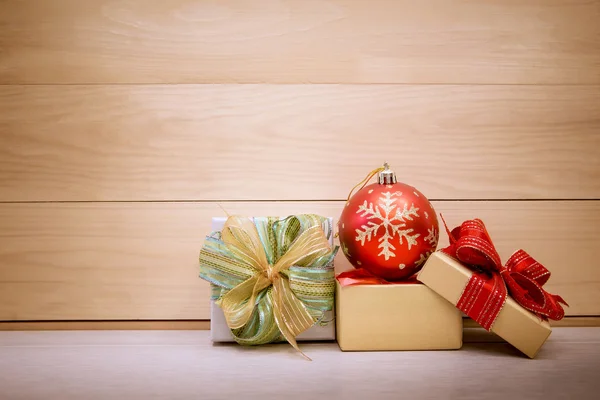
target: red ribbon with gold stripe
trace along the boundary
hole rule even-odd
[[[551,294],[544,290],[543,286],[550,277],[550,271],[523,250],[519,250],[512,255],[504,266],[482,221],[478,219],[465,221],[459,226],[450,231],[442,217],[447,232],[450,240],[450,245],[441,251],[456,259],[474,271],[458,302],[457,307],[487,330],[491,329],[506,300],[507,294],[511,295],[520,305],[543,319],[561,320],[564,316],[564,310],[561,304],[568,305],[560,296]]]

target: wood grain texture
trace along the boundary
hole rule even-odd
[[[0,204],[0,320],[52,320],[209,319],[208,285],[197,277],[197,256],[204,237],[210,231],[210,217],[223,214],[216,203],[122,203],[54,204]],[[443,213],[449,224],[458,224],[468,218],[481,217],[485,221],[504,261],[515,250],[522,247],[552,271],[553,275],[547,286],[551,292],[560,293],[571,305],[567,315],[600,315],[600,271],[597,267],[597,249],[600,244],[600,201],[536,202],[434,202],[437,211]],[[224,204],[228,212],[249,215],[287,215],[291,213],[315,212],[322,215],[338,217],[343,202],[262,202],[256,203],[236,202]],[[336,270],[341,271],[350,267],[341,255],[336,262]],[[441,246],[447,242],[442,234]]]
[[[521,84],[600,83],[600,2],[596,0],[523,0],[519,1],[393,0],[303,0],[231,1],[183,0],[166,2],[161,0],[3,0],[0,7],[0,83],[373,83],[517,83]]]
[[[299,347],[314,360],[309,364],[286,343],[260,346],[212,345],[209,332],[186,331],[149,332],[1,332],[0,338],[0,394],[5,399],[43,400],[47,399],[80,400],[126,399],[131,400],[166,399],[201,399],[222,400],[242,398],[277,400],[285,393],[285,400],[324,399],[362,399],[397,400],[401,391],[402,398],[430,400],[437,399],[491,400],[524,399],[532,400],[559,399],[596,400],[600,389],[598,370],[600,366],[600,328],[556,328],[534,361],[527,359],[507,343],[467,343],[458,351],[342,352],[336,343],[304,343]]]
[[[432,199],[600,199],[600,86],[591,86],[301,85],[197,85],[103,86],[0,86],[0,196],[0,201],[228,200],[340,200],[346,198],[349,189],[386,159],[396,170],[400,180],[415,186]]]

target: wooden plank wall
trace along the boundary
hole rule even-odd
[[[208,320],[208,286],[197,278],[197,255],[213,215],[223,215],[219,205],[231,212],[257,215],[314,212],[337,217],[349,189],[385,159],[396,169],[400,180],[420,188],[452,225],[472,217],[483,217],[504,259],[521,246],[554,272],[547,288],[568,299],[568,316],[600,316],[600,271],[597,253],[600,239],[600,0],[328,0],[209,0],[4,0],[0,2],[0,321]],[[349,268],[340,256],[337,268]]]

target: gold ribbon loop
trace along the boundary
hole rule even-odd
[[[268,263],[264,248],[255,225],[249,219],[236,216],[228,217],[222,232],[222,239],[226,246],[244,263],[255,271],[254,275],[228,292],[220,299],[219,304],[223,310],[228,325],[231,329],[242,328],[251,318],[259,295],[262,291],[272,286],[273,315],[278,328],[286,340],[299,352],[308,359],[300,350],[295,339],[299,334],[314,325],[315,321],[303,302],[298,299],[290,288],[289,280],[282,272],[299,263],[308,259],[313,260],[326,255],[331,252],[331,247],[321,227],[316,225],[310,227],[301,233],[290,246],[287,252],[272,266]]]

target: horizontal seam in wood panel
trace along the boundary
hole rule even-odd
[[[342,81],[334,82],[303,83],[293,82],[271,82],[255,81],[233,82],[222,82],[217,81],[213,82],[133,82],[127,83],[111,82],[88,82],[66,83],[53,83],[49,82],[39,83],[0,83],[0,87],[7,86],[25,86],[29,87],[44,86],[150,86],[199,86],[203,85],[238,86],[302,86],[338,86],[342,85],[347,86],[454,86],[458,87],[463,86],[513,86],[517,87],[522,86],[551,87],[589,87],[600,86],[598,83],[542,83],[483,83],[479,82],[469,83],[437,83],[433,82],[423,83],[399,82],[346,82]]]
[[[125,323],[123,322],[138,323],[169,322],[178,322],[182,323],[195,322],[209,321],[209,319],[64,319],[42,320],[0,320],[0,323],[45,323],[49,322],[56,323]]]
[[[210,330],[210,320],[106,320],[84,321],[51,321],[0,321],[0,331],[17,331],[72,330],[146,330],[150,331],[155,330]]]
[[[117,204],[128,203],[255,203],[270,202],[285,203],[302,202],[306,203],[327,202],[344,202],[348,199],[286,199],[282,200],[272,199],[233,199],[219,200],[209,199],[205,200],[201,199],[192,199],[186,200],[176,199],[174,200],[170,199],[168,200],[63,200],[42,200],[38,201],[34,200],[24,201],[0,201],[0,204],[77,204],[100,203],[113,203]],[[429,201],[444,202],[591,202],[600,201],[600,198],[556,198],[526,199],[452,199],[428,198]]]
[[[168,323],[184,323],[195,322],[210,321],[210,319],[80,319],[76,320],[57,319],[53,320],[0,320],[0,323],[79,323],[122,323],[126,322],[131,323],[157,323],[161,322]],[[600,315],[578,315],[574,316],[565,316],[561,321],[567,320],[586,319],[598,319],[600,322]],[[463,317],[464,323],[475,323],[470,317]]]

